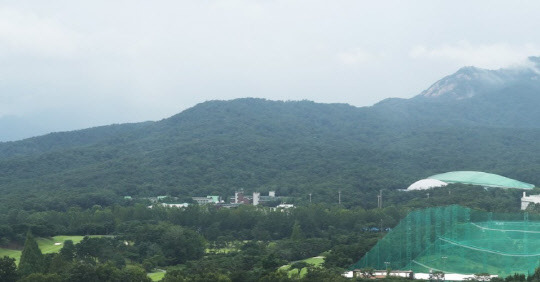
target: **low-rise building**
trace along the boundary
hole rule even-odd
[[[351,278],[356,277],[360,278],[377,279],[383,279],[389,277],[398,277],[410,279],[414,279],[414,275],[413,271],[409,270],[404,271],[402,270],[374,270],[371,272],[367,272],[364,270],[360,269],[356,269],[352,271],[352,275],[349,273],[343,276]]]
[[[242,190],[235,192],[234,200],[235,201],[231,203],[238,204],[251,204],[252,200],[252,198],[248,196],[244,195],[244,191]]]
[[[521,210],[525,210],[532,202],[533,206],[535,204],[539,204],[540,202],[540,195],[531,195],[527,196],[525,191],[524,193],[523,191],[523,196],[521,199]]]
[[[253,196],[251,196],[245,195],[243,190],[238,190],[233,197],[230,197],[229,201],[230,203],[239,204],[251,204],[256,206],[261,204],[275,202],[279,202],[283,200],[285,198],[277,197],[275,191],[269,191],[268,196],[264,196],[259,192],[253,192]]]
[[[207,196],[205,197],[192,197],[192,199],[200,205],[211,204],[217,204],[222,202],[221,197],[219,196]]]
[[[292,204],[281,204],[277,206],[276,207],[276,208],[281,209],[285,209],[294,208],[294,205]]]
[[[158,203],[160,204],[156,204],[148,206],[148,208],[152,209],[155,205],[158,205],[163,207],[174,208],[185,208],[189,206],[189,203],[179,203],[175,204],[163,203]]]

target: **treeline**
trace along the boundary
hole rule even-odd
[[[0,216],[0,237],[4,243],[13,241],[22,242],[27,230],[31,230],[36,236],[45,237],[61,234],[70,235],[88,235],[99,234],[103,235],[136,234],[136,230],[146,225],[164,222],[194,229],[209,241],[258,240],[273,240],[282,239],[290,236],[293,225],[298,222],[307,238],[324,236],[328,237],[343,230],[350,232],[363,232],[366,227],[380,226],[381,220],[385,226],[394,226],[404,214],[406,210],[389,207],[382,210],[366,210],[361,208],[347,209],[338,206],[314,205],[300,207],[283,212],[246,205],[235,209],[218,209],[213,206],[201,206],[193,205],[184,209],[156,207],[151,209],[140,203],[133,206],[122,206],[118,205],[106,207],[95,206],[90,209],[70,208],[67,212],[47,211],[30,213],[24,210],[13,210]]]
[[[256,240],[278,240],[288,237],[295,222],[299,222],[303,231],[307,237],[329,237],[328,232],[363,232],[365,227],[380,227],[381,223],[386,227],[393,227],[408,210],[436,206],[458,204],[473,208],[495,212],[519,212],[521,191],[509,189],[484,189],[478,186],[460,185],[451,185],[447,187],[423,191],[406,192],[387,190],[383,190],[384,211],[374,209],[366,209],[359,207],[347,208],[337,205],[315,204],[300,206],[287,212],[270,212],[268,208],[258,208],[251,206],[242,206],[237,209],[218,209],[213,206],[201,206],[193,205],[185,209],[174,209],[160,207],[148,208],[146,203],[137,203],[137,201],[124,201],[123,205],[117,204],[106,206],[95,205],[87,209],[76,207],[68,208],[64,211],[46,210],[42,211],[28,210],[23,207],[0,210],[0,245],[17,242],[22,245],[26,231],[31,230],[36,236],[45,237],[61,234],[70,235],[91,235],[95,234],[106,235],[129,233],[141,223],[164,222],[195,229],[209,241]],[[361,200],[376,202],[376,192]],[[349,195],[343,191],[343,198]],[[32,200],[39,204],[38,198]],[[97,198],[106,198],[105,194]]]

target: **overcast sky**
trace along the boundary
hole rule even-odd
[[[369,106],[387,97],[409,98],[429,87],[432,83],[466,65],[493,69],[522,64],[528,56],[540,55],[540,21],[538,17],[540,1],[375,1],[345,0],[326,1],[264,0],[230,1],[204,0],[182,1],[38,1],[1,1],[0,8],[0,124],[0,141],[19,139],[52,131],[64,131],[108,124],[163,119],[206,100],[258,97],[276,100],[311,100],[324,103],[347,103],[357,106]]]

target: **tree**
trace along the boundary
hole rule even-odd
[[[121,271],[121,279],[122,281],[143,282],[150,282],[152,281],[147,275],[144,269],[134,266],[128,266]]]
[[[71,262],[75,256],[76,249],[74,245],[72,240],[66,240],[65,242],[64,240],[63,246],[59,253],[63,260]]]
[[[25,276],[34,273],[39,273],[43,271],[43,255],[37,244],[37,243],[31,233],[32,232],[28,232],[22,252],[18,269],[20,275]]]
[[[473,279],[477,281],[490,281],[491,279],[491,277],[489,273],[476,273],[478,274],[474,274]],[[538,269],[535,271],[535,275],[537,273]],[[537,281],[539,280],[535,280],[533,281]]]
[[[445,279],[445,273],[441,271],[435,271],[430,274],[430,280],[435,280],[440,281]]]
[[[343,273],[343,269],[337,268],[323,268],[315,266],[309,266],[306,274],[301,281],[318,282],[347,282],[351,280],[340,275]]]
[[[361,277],[364,278],[369,278],[373,277],[374,273],[374,269],[371,267],[365,267],[367,268],[363,268],[359,271],[361,272]]]
[[[263,258],[262,261],[262,267],[267,270],[273,270],[286,263],[286,262],[278,257],[275,253],[271,253]]]
[[[298,222],[294,222],[296,223],[293,226],[291,235],[291,239],[297,241],[303,239],[305,237],[300,225]]]
[[[529,281],[540,281],[540,267],[537,267],[532,275],[529,275],[528,278]]]
[[[258,281],[263,282],[287,282],[294,281],[294,280],[288,277],[288,273],[284,271],[280,270],[276,270],[278,271],[272,272],[264,276]]]
[[[290,268],[291,270],[293,269],[297,269],[297,273],[296,275],[299,279],[302,269],[310,266],[310,264],[309,264],[304,261],[299,261],[294,263],[293,263]]]
[[[17,280],[17,275],[16,268],[15,259],[7,256],[2,257],[4,258],[0,258],[0,281],[10,282],[14,281],[13,282]]]
[[[106,278],[115,281],[110,277],[115,276],[116,269],[107,265],[100,265],[103,266],[98,269],[93,265],[87,262],[81,261],[75,261],[72,266],[69,270],[65,275],[65,281],[74,281],[89,282],[102,281]]]
[[[192,230],[178,226],[171,226],[161,237],[160,239],[164,254],[171,264],[177,264],[182,263],[188,260],[199,259],[204,255],[205,245],[204,238]]]
[[[20,282],[33,282],[37,281],[42,282],[59,282],[63,281],[62,277],[60,275],[53,273],[44,274],[42,273],[33,273],[17,281]]]
[[[47,272],[50,273],[63,273],[67,271],[70,265],[70,262],[64,260],[62,256],[59,254],[52,254],[52,257],[47,267]]]

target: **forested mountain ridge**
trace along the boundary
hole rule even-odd
[[[540,124],[536,121],[540,119],[540,112],[538,108],[540,104],[540,61],[538,57],[530,57],[528,66],[517,67],[495,70],[489,70],[472,67],[465,67],[450,75],[443,78],[418,95],[410,99],[387,99],[380,102],[370,109],[396,123],[406,124],[410,123],[435,126],[478,126],[524,128],[540,128]]]
[[[133,135],[149,126],[153,122],[141,122],[143,123],[124,124],[120,124],[105,126],[73,131],[52,133],[38,137],[28,138],[20,141],[0,142],[0,156],[2,159],[14,157],[38,154],[75,147],[80,147],[122,138],[125,136]]]
[[[0,143],[0,191],[4,196],[1,200],[6,205],[20,203],[28,210],[55,209],[76,205],[87,207],[94,204],[109,205],[125,195],[148,196],[168,194],[180,197],[213,194],[226,196],[241,188],[251,191],[277,190],[278,194],[303,198],[308,193],[315,193],[317,201],[332,201],[338,188],[346,194],[345,203],[367,205],[378,189],[398,189],[428,175],[453,170],[484,170],[540,185],[540,149],[536,142],[540,137],[536,116],[540,113],[529,109],[540,107],[539,82],[531,78],[532,72],[485,71],[474,68],[464,68],[438,82],[413,99],[393,99],[384,101],[372,107],[357,108],[346,104],[320,104],[308,101],[272,101],[250,98],[227,101],[207,101],[162,121],[108,126],[70,132],[56,133],[15,142]],[[505,81],[502,73],[511,78]],[[40,202],[31,197],[42,197]]]

